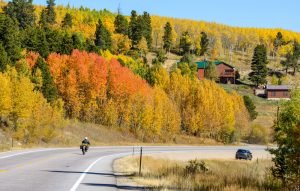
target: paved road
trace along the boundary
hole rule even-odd
[[[91,191],[95,190],[99,191],[124,190],[142,190],[142,188],[132,187],[124,185],[117,185],[116,180],[116,176],[113,171],[112,166],[114,160],[123,156],[132,155],[133,147],[96,147],[91,149],[84,157],[78,148],[56,149],[47,149],[19,151],[0,153],[0,190],[11,191],[16,191],[20,190],[25,191],[84,191],[86,190]],[[235,151],[239,147],[212,146],[190,147],[175,147],[144,147],[144,153],[179,152],[212,151],[218,153]],[[263,152],[266,147],[258,146],[252,146],[250,150]]]

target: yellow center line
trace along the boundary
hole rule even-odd
[[[0,170],[0,173],[8,172],[8,170]]]

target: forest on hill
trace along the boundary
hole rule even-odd
[[[235,92],[228,93],[210,78],[200,81],[196,78],[196,67],[190,55],[213,59],[221,58],[223,54],[230,56],[234,50],[251,54],[257,44],[264,44],[268,55],[274,56],[283,55],[293,49],[293,43],[274,43],[274,39],[278,39],[282,42],[290,42],[300,40],[300,34],[291,31],[281,30],[282,38],[278,38],[278,31],[271,29],[255,29],[235,28],[217,24],[152,16],[145,12],[140,16],[135,10],[127,17],[104,10],[97,11],[86,8],[75,8],[56,6],[54,0],[48,0],[46,7],[33,5],[31,0],[13,0],[8,3],[1,3],[2,12],[0,16],[0,85],[0,121],[0,128],[22,143],[30,143],[49,142],[54,137],[58,135],[65,124],[66,119],[71,119],[104,125],[113,128],[119,128],[127,130],[143,141],[154,142],[172,140],[175,134],[183,134],[214,139],[226,143],[237,141],[248,136],[251,131],[249,124],[250,120],[248,107],[245,106],[243,98]],[[168,51],[182,56],[180,63],[167,71],[163,65]],[[150,65],[146,55],[150,51],[156,54]]]

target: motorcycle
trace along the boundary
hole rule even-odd
[[[88,145],[87,144],[84,144],[80,145],[80,147],[81,151],[82,149],[82,154],[85,155],[85,154],[88,150]]]

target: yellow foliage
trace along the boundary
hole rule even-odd
[[[115,103],[112,99],[111,99],[107,101],[107,102],[104,106],[101,113],[102,121],[103,124],[109,126],[109,127],[118,125],[117,124],[118,114],[117,107]]]
[[[167,89],[167,88],[169,85],[170,81],[168,72],[161,66],[158,66],[157,71],[156,69],[153,73],[154,83],[156,87],[159,87],[163,89]]]
[[[113,48],[112,48],[114,52],[116,52],[118,54],[126,54],[131,48],[131,42],[128,36],[121,34],[113,33],[112,38],[113,42],[112,45],[113,43]]]
[[[281,56],[285,56],[289,51],[290,53],[293,49],[293,45],[291,44],[286,44],[288,45],[280,46],[278,49],[278,54]]]
[[[50,141],[55,135],[55,131],[62,126],[63,120],[63,115],[61,103],[57,103],[53,108],[46,100],[40,92],[34,91],[34,87],[29,78],[19,75],[14,68],[10,68],[7,73],[0,73],[0,116],[4,118],[8,123],[10,128],[9,131],[13,133],[13,137],[25,143],[36,143],[42,140],[46,142]]]
[[[240,96],[235,93],[231,94],[226,93],[224,89],[220,87],[214,82],[206,80],[198,81],[200,80],[193,80],[185,76],[182,76],[179,71],[175,71],[171,74],[169,87],[167,90],[170,99],[174,101],[179,109],[182,120],[182,128],[187,132],[196,135],[208,136],[214,138],[224,141],[228,141],[228,137],[238,130],[237,128],[243,128],[243,124],[246,128],[248,121],[248,116],[243,116],[239,113],[247,114],[247,111]]]
[[[11,89],[11,83],[7,76],[3,74],[0,74],[0,85],[1,83],[0,90],[0,113],[2,117],[7,117],[8,114],[11,109],[12,105],[11,94],[12,94]]]
[[[147,41],[146,41],[145,37],[142,37],[142,38],[138,45],[138,49],[145,55],[148,51]]]

